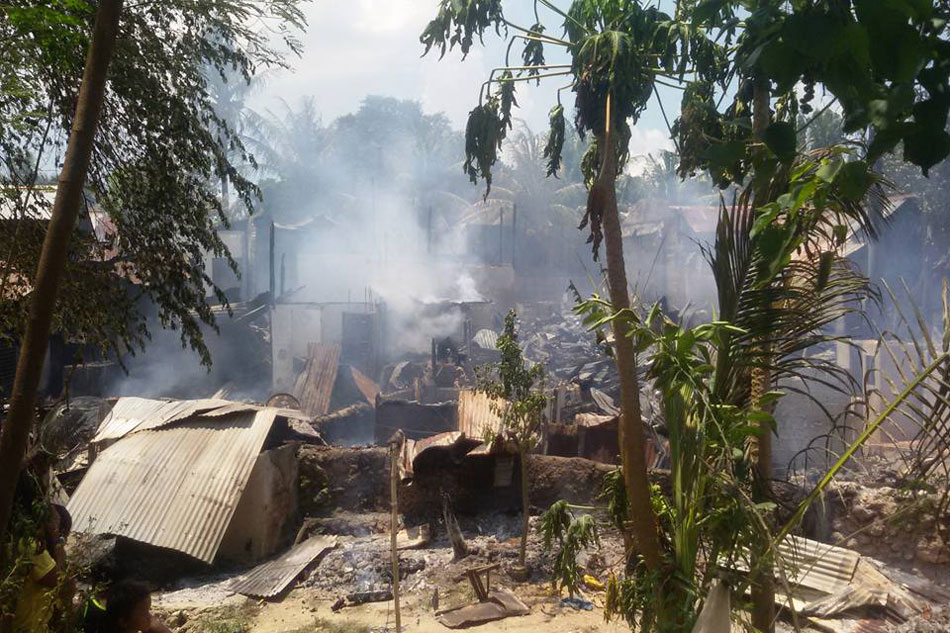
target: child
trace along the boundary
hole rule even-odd
[[[149,587],[144,583],[132,580],[124,580],[113,584],[105,593],[105,604],[95,598],[90,600],[83,613],[83,633],[172,633],[164,623],[151,613],[151,600]]]

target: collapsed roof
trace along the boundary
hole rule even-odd
[[[276,420],[291,417],[299,412],[217,400],[166,401],[137,398],[121,398],[100,426],[93,442],[113,441],[95,459],[68,504],[76,532],[122,536],[144,543],[176,550],[208,563],[213,561],[248,482],[253,467]]]

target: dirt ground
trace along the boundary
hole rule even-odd
[[[279,601],[259,601],[209,589],[174,592],[157,597],[155,608],[171,624],[188,633],[303,633],[322,631],[333,633],[377,633],[394,629],[393,601],[368,603],[334,612],[330,609],[335,600],[320,589],[311,587],[297,587]],[[565,633],[629,631],[623,622],[604,622],[602,594],[593,593],[588,596],[593,604],[592,610],[584,611],[561,606],[545,584],[521,585],[517,594],[532,609],[528,615],[509,618],[473,628],[481,633],[536,631],[541,627]],[[403,598],[401,604],[403,630],[424,633],[445,633],[450,630],[437,621],[430,593],[416,591]],[[440,592],[440,609],[474,603],[474,597],[467,585],[460,584],[445,592]]]

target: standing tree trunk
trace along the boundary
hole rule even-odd
[[[752,624],[755,629],[764,633],[774,632],[775,611],[774,567],[770,552],[770,543],[764,542],[756,557],[757,567],[751,576]],[[754,441],[753,452],[755,467],[753,482],[753,495],[756,502],[771,501],[772,457],[772,427],[763,422]],[[767,80],[756,78],[753,88],[753,132],[760,142],[770,121],[769,89]],[[759,408],[762,397],[769,391],[771,375],[768,369],[756,367],[751,371],[750,404],[753,408]],[[756,210],[768,202],[767,184],[759,184],[754,191],[753,204]],[[761,353],[764,365],[770,361],[767,343],[762,343]]]
[[[657,523],[652,507],[649,481],[646,464],[636,357],[633,340],[627,336],[628,328],[624,322],[615,319],[613,325],[615,357],[620,380],[621,416],[619,427],[619,440],[623,474],[635,546],[650,571],[658,571],[662,565]],[[601,168],[589,194],[589,206],[599,208],[602,218],[609,296],[615,312],[631,308],[623,252],[622,236],[616,192],[617,163],[611,127],[612,123],[611,98],[609,93],[607,99],[605,133],[597,138],[601,153]]]
[[[52,318],[67,257],[69,244],[81,203],[97,125],[103,105],[109,64],[114,50],[123,0],[101,0],[97,10],[94,29],[87,56],[75,114],[50,220],[43,244],[34,284],[29,316],[17,365],[10,408],[0,436],[0,536],[6,535],[18,476],[26,450],[33,420],[38,386],[47,350]]]

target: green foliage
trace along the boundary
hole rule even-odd
[[[552,584],[555,592],[559,593],[566,587],[572,598],[579,581],[581,572],[577,563],[577,557],[583,550],[600,544],[598,525],[594,516],[590,514],[575,515],[566,501],[561,500],[553,504],[541,517],[539,529],[542,535],[543,550],[550,551],[553,546],[557,546],[553,566]]]
[[[717,37],[738,42],[732,65],[736,74],[743,78],[766,76],[774,86],[774,94],[790,96],[793,102],[796,83],[805,85],[802,111],[808,113],[818,83],[839,102],[844,114],[845,132],[861,131],[870,126],[876,131],[867,159],[871,162],[903,142],[904,159],[927,171],[950,154],[950,136],[945,129],[950,101],[950,65],[947,61],[950,44],[945,37],[950,10],[944,3],[862,0],[775,3],[766,1],[709,0],[695,4],[692,10],[692,24],[708,29]],[[740,87],[734,103],[747,102]],[[714,160],[708,164],[715,172],[721,164]],[[728,134],[721,135],[720,143],[731,140]],[[728,112],[722,118],[724,124],[731,118]]]
[[[60,330],[71,339],[98,346],[101,351],[134,350],[147,341],[146,314],[155,311],[162,325],[180,330],[182,343],[196,348],[205,363],[210,362],[201,327],[214,324],[215,316],[205,297],[209,294],[226,299],[204,271],[204,256],[230,257],[216,230],[227,221],[217,187],[223,178],[229,180],[237,199],[252,210],[259,193],[255,185],[242,176],[235,163],[253,162],[237,134],[216,112],[208,75],[237,76],[244,82],[263,69],[285,65],[282,49],[300,50],[293,33],[305,23],[297,0],[238,1],[212,4],[174,1],[159,3],[132,3],[125,6],[88,176],[88,202],[104,213],[114,231],[105,236],[77,231],[54,318]],[[0,188],[13,199],[20,218],[32,218],[48,210],[51,200],[34,194],[34,185],[43,181],[40,170],[64,144],[72,122],[93,14],[86,2],[61,0],[40,6],[33,2],[7,2],[0,13],[0,40],[18,43],[0,53],[0,77],[24,77],[23,90],[13,95],[0,91]],[[22,220],[2,238],[2,283],[19,282],[3,306],[3,335],[15,335],[20,330],[39,252],[36,239],[21,241],[16,236],[29,234],[32,220]],[[15,112],[42,113],[8,126]],[[264,22],[273,26],[265,32],[256,30]]]
[[[607,514],[613,526],[622,531],[629,516],[628,502],[623,477],[623,473],[621,469],[617,468],[605,474],[600,498],[607,500]]]
[[[522,56],[526,67],[516,68],[508,66],[494,70],[488,81],[489,93],[470,114],[466,130],[466,160],[463,168],[473,182],[483,178],[489,191],[492,183],[491,171],[506,133],[506,122],[510,120],[510,94],[516,81],[566,74],[571,76],[570,88],[575,92],[575,127],[582,138],[588,133],[600,138],[607,128],[606,109],[608,93],[612,100],[611,128],[617,132],[611,150],[616,152],[616,173],[621,174],[627,158],[631,124],[635,123],[654,94],[657,76],[681,81],[691,72],[701,81],[725,81],[725,49],[706,36],[704,32],[638,0],[620,0],[608,2],[574,1],[566,12],[543,0],[535,0],[563,18],[564,41],[543,35],[548,30],[539,22],[526,29],[504,21],[501,2],[453,2],[442,0],[438,15],[427,27],[421,37],[426,53],[436,45],[443,54],[458,45],[465,56],[476,38],[493,25],[498,34],[503,23],[526,41]],[[551,110],[551,131],[544,155],[548,175],[555,175],[562,161],[564,116],[560,103]],[[591,187],[600,169],[600,153],[593,142],[581,163],[585,182]],[[601,238],[598,206],[590,205],[580,228],[590,228],[590,239],[596,256]],[[569,70],[545,65],[544,45],[563,46],[570,57]],[[491,83],[497,83],[502,87],[492,94]]]
[[[434,46],[440,50],[440,59],[449,50],[459,45],[464,59],[468,53],[476,37],[481,41],[485,30],[493,26],[498,34],[504,21],[501,0],[441,0],[437,17],[428,24],[420,37],[420,41],[425,47],[424,56]]]
[[[763,538],[762,509],[750,501],[751,470],[743,449],[749,438],[755,436],[766,412],[721,401],[716,397],[717,357],[732,338],[743,334],[742,330],[720,320],[687,329],[665,318],[656,304],[642,317],[632,310],[614,311],[608,303],[596,297],[578,306],[589,328],[602,327],[616,319],[624,319],[637,351],[652,359],[647,377],[660,395],[662,422],[668,432],[671,468],[671,496],[667,500],[656,486],[652,492],[653,509],[660,526],[662,547],[671,564],[662,574],[649,574],[635,562],[629,574],[615,587],[617,610],[630,622],[655,616],[655,605],[643,596],[669,598],[676,625],[687,627],[695,614],[695,600],[717,569],[707,561],[722,561],[725,566],[745,557],[749,547]],[[603,496],[608,500],[608,513],[615,524],[622,525],[627,502],[619,470],[606,478]]]
[[[751,369],[767,366],[775,379],[793,375],[834,385],[835,369],[800,355],[805,348],[828,339],[822,329],[858,304],[868,293],[867,280],[848,269],[835,253],[841,236],[840,226],[873,231],[878,221],[855,195],[881,180],[860,161],[846,161],[847,151],[840,148],[802,156],[770,188],[788,187],[774,202],[756,209],[749,204],[751,189],[744,191],[730,210],[723,207],[715,245],[708,254],[719,292],[720,319],[691,328],[669,321],[655,305],[643,315],[634,310],[617,311],[597,295],[577,307],[589,329],[600,329],[622,318],[638,352],[650,360],[647,378],[660,395],[661,422],[669,436],[671,490],[667,499],[654,489],[653,510],[659,522],[663,549],[672,564],[662,574],[647,574],[636,560],[625,578],[616,580],[611,601],[629,622],[653,617],[657,599],[667,599],[675,620],[686,627],[695,613],[696,600],[719,567],[734,570],[737,560],[754,569],[748,553],[758,544],[771,542],[767,518],[773,506],[752,501],[752,461],[747,448],[763,427],[776,431],[776,422],[769,410],[781,393],[770,392],[753,405],[749,391]],[[622,527],[627,503],[619,471],[606,477],[604,493],[613,522]],[[760,353],[765,340],[774,353],[766,357]]]
[[[479,176],[486,180],[485,198],[490,193],[492,176],[491,169],[497,159],[497,153],[505,134],[505,130],[498,113],[498,105],[496,100],[490,99],[487,105],[480,105],[470,111],[466,126],[466,138],[465,143],[466,157],[463,168],[473,183],[477,183]]]
[[[492,406],[502,418],[502,424],[510,439],[514,441],[523,455],[535,446],[546,399],[543,392],[544,368],[539,364],[529,366],[523,356],[516,332],[517,316],[512,309],[506,316],[503,333],[498,338],[497,347],[501,354],[500,360],[495,364],[479,370],[476,389],[497,400]]]

